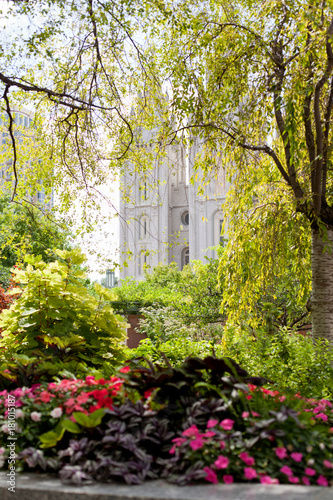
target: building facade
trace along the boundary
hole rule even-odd
[[[160,263],[167,264],[175,261],[181,270],[191,259],[205,261],[205,257],[217,257],[216,252],[213,248],[223,241],[222,226],[224,218],[223,207],[229,186],[225,178],[225,171],[221,168],[206,185],[202,186],[199,195],[200,181],[200,171],[194,172],[195,159],[200,152],[200,141],[195,141],[188,152],[182,145],[168,145],[164,159],[153,158],[153,164],[147,173],[137,172],[132,164],[127,164],[122,179],[120,210],[120,280],[131,276],[138,280],[144,278],[144,268],[152,268]],[[149,136],[148,131],[142,139],[149,148]],[[196,179],[193,184],[188,181],[192,176]]]

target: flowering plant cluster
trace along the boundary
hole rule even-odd
[[[274,433],[274,426],[268,431],[264,431],[267,435],[266,439],[259,439],[254,445],[249,447],[253,435],[250,427],[241,433],[236,428],[236,422],[231,419],[225,419],[221,421],[209,419],[205,428],[201,433],[195,424],[184,430],[180,436],[173,439],[173,445],[170,452],[174,457],[172,466],[169,470],[176,470],[179,465],[184,474],[178,476],[176,481],[181,484],[186,483],[189,477],[202,478],[209,482],[214,483],[222,482],[226,484],[244,481],[255,481],[264,484],[273,484],[286,483],[310,485],[328,486],[333,484],[333,452],[323,442],[310,445],[300,442],[296,447],[289,438],[282,440],[277,437],[280,433]],[[250,419],[255,419],[258,427],[262,428],[262,422],[256,412],[243,412],[244,421]],[[312,440],[317,436],[304,428],[303,439],[307,435]],[[284,446],[283,442],[290,442]]]
[[[240,367],[229,359],[208,357],[203,360],[191,358],[180,368],[160,365],[123,367],[118,375],[102,380],[89,375],[83,380],[64,379],[58,382],[36,384],[32,387],[0,392],[0,443],[6,443],[9,429],[6,420],[8,412],[8,393],[16,398],[17,463],[20,468],[33,468],[58,472],[61,478],[75,482],[121,480],[136,484],[146,479],[163,477],[182,485],[196,480],[227,483],[246,481],[270,484],[284,483],[327,486],[333,485],[333,408],[330,401],[307,399],[298,395],[290,396],[261,386],[266,380],[251,377]],[[0,466],[6,467],[6,447],[0,448]]]
[[[17,449],[22,450],[29,446],[39,444],[43,446],[54,445],[61,439],[66,428],[75,429],[75,420],[74,415],[82,414],[94,421],[93,417],[101,416],[100,412],[96,414],[97,409],[104,413],[106,408],[111,408],[116,400],[124,399],[123,378],[113,376],[108,379],[96,379],[92,376],[87,376],[85,380],[69,379],[64,379],[58,382],[35,384],[31,387],[18,388],[11,391],[4,390],[0,392],[0,443],[5,443],[9,432],[7,420],[8,410],[8,394],[15,397],[15,413],[17,444]],[[124,367],[120,371],[126,372],[130,368]]]

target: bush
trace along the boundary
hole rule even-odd
[[[333,349],[326,340],[318,340],[314,342],[310,335],[302,335],[295,331],[283,327],[274,334],[257,329],[229,327],[225,329],[222,343],[224,355],[230,356],[252,373],[256,375],[261,375],[275,382],[277,387],[284,391],[297,392],[307,397],[322,398],[333,396]]]
[[[0,345],[0,377],[10,382],[26,385],[39,381],[44,378],[49,379],[63,369],[77,375],[87,372],[87,368],[107,371],[123,359],[122,353],[125,340],[125,324],[122,318],[114,314],[108,302],[112,297],[112,293],[96,283],[95,290],[98,298],[91,296],[81,282],[84,273],[78,268],[85,260],[79,249],[69,251],[55,251],[61,259],[47,264],[39,257],[27,256],[25,260],[27,264],[26,269],[14,269],[15,279],[21,288],[11,290],[12,294],[23,293],[8,310],[3,311],[0,320],[0,326],[3,330]]]
[[[194,356],[203,357],[213,354],[217,356],[222,356],[222,347],[218,344],[214,345],[214,343],[205,340],[195,341],[184,338],[179,339],[175,338],[174,339],[163,342],[156,345],[149,339],[142,340],[136,349],[129,349],[127,353],[127,358],[132,359],[138,357],[143,357],[152,362],[164,364],[167,357],[169,363],[173,366],[180,366],[186,359],[186,358]]]
[[[115,293],[120,303],[129,302],[138,303],[141,309],[152,306],[157,309],[167,308],[166,315],[171,309],[183,325],[191,325],[195,323],[198,327],[223,320],[223,316],[220,311],[222,296],[217,277],[218,271],[218,260],[210,259],[205,265],[200,261],[192,261],[180,272],[175,262],[168,265],[159,265],[154,268],[151,274],[145,271],[145,280],[137,282],[131,279],[124,281],[121,286],[115,289]]]

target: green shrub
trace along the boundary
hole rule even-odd
[[[225,331],[222,342],[224,355],[234,359],[253,374],[263,376],[275,382],[280,390],[296,392],[308,397],[322,398],[333,397],[333,349],[326,340],[320,340],[314,342],[310,335],[302,335],[295,331],[287,328],[282,328],[273,335],[263,331],[246,328],[228,327]]]
[[[149,339],[142,340],[136,349],[129,349],[127,352],[128,359],[131,359],[142,356],[148,359],[149,361],[163,364],[166,357],[171,365],[178,366],[182,364],[187,357],[204,357],[215,353],[217,357],[222,355],[222,349],[221,345],[208,341],[203,340],[199,341],[195,341],[184,338],[178,338],[159,343],[158,346]]]
[[[62,259],[47,264],[39,257],[27,256],[25,260],[27,264],[26,269],[14,269],[15,280],[23,289],[23,293],[8,310],[2,312],[0,326],[3,330],[0,345],[0,376],[17,383],[28,384],[38,380],[42,377],[48,378],[62,370],[78,375],[91,368],[110,372],[110,367],[123,359],[123,348],[125,340],[125,324],[120,316],[116,316],[108,303],[113,297],[111,292],[96,283],[95,290],[98,298],[92,296],[82,284],[83,272],[78,268],[86,259],[77,248],[71,251],[54,251]],[[22,289],[13,289],[12,293],[22,292]]]
[[[200,327],[221,320],[223,316],[220,311],[222,292],[218,284],[218,260],[210,259],[204,264],[200,261],[192,261],[180,271],[175,263],[164,265],[160,264],[153,269],[151,273],[145,272],[145,280],[136,282],[130,278],[122,282],[121,286],[114,290],[117,298],[120,303],[136,304],[139,309],[151,306],[160,309],[164,307],[173,309],[175,315],[181,320],[182,324],[190,325],[194,323]]]

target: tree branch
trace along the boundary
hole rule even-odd
[[[323,162],[324,146],[323,131],[321,119],[320,100],[322,90],[331,75],[333,68],[333,53],[330,39],[333,34],[333,19],[332,19],[326,34],[326,43],[327,65],[323,76],[317,83],[315,87],[314,98],[314,114],[316,134],[316,152],[315,169],[312,195],[313,199],[313,206],[316,213],[319,214],[322,206],[323,180]]]
[[[14,183],[14,187],[11,199],[11,201],[13,201],[16,195],[17,188],[18,182],[18,176],[16,166],[17,160],[17,156],[16,143],[13,131],[13,125],[14,121],[12,115],[9,101],[8,96],[8,92],[10,88],[10,85],[6,85],[5,90],[3,97],[6,103],[6,109],[9,119],[9,124],[8,128],[10,136],[11,136],[13,151],[13,163],[12,165],[14,173],[15,180]]]

